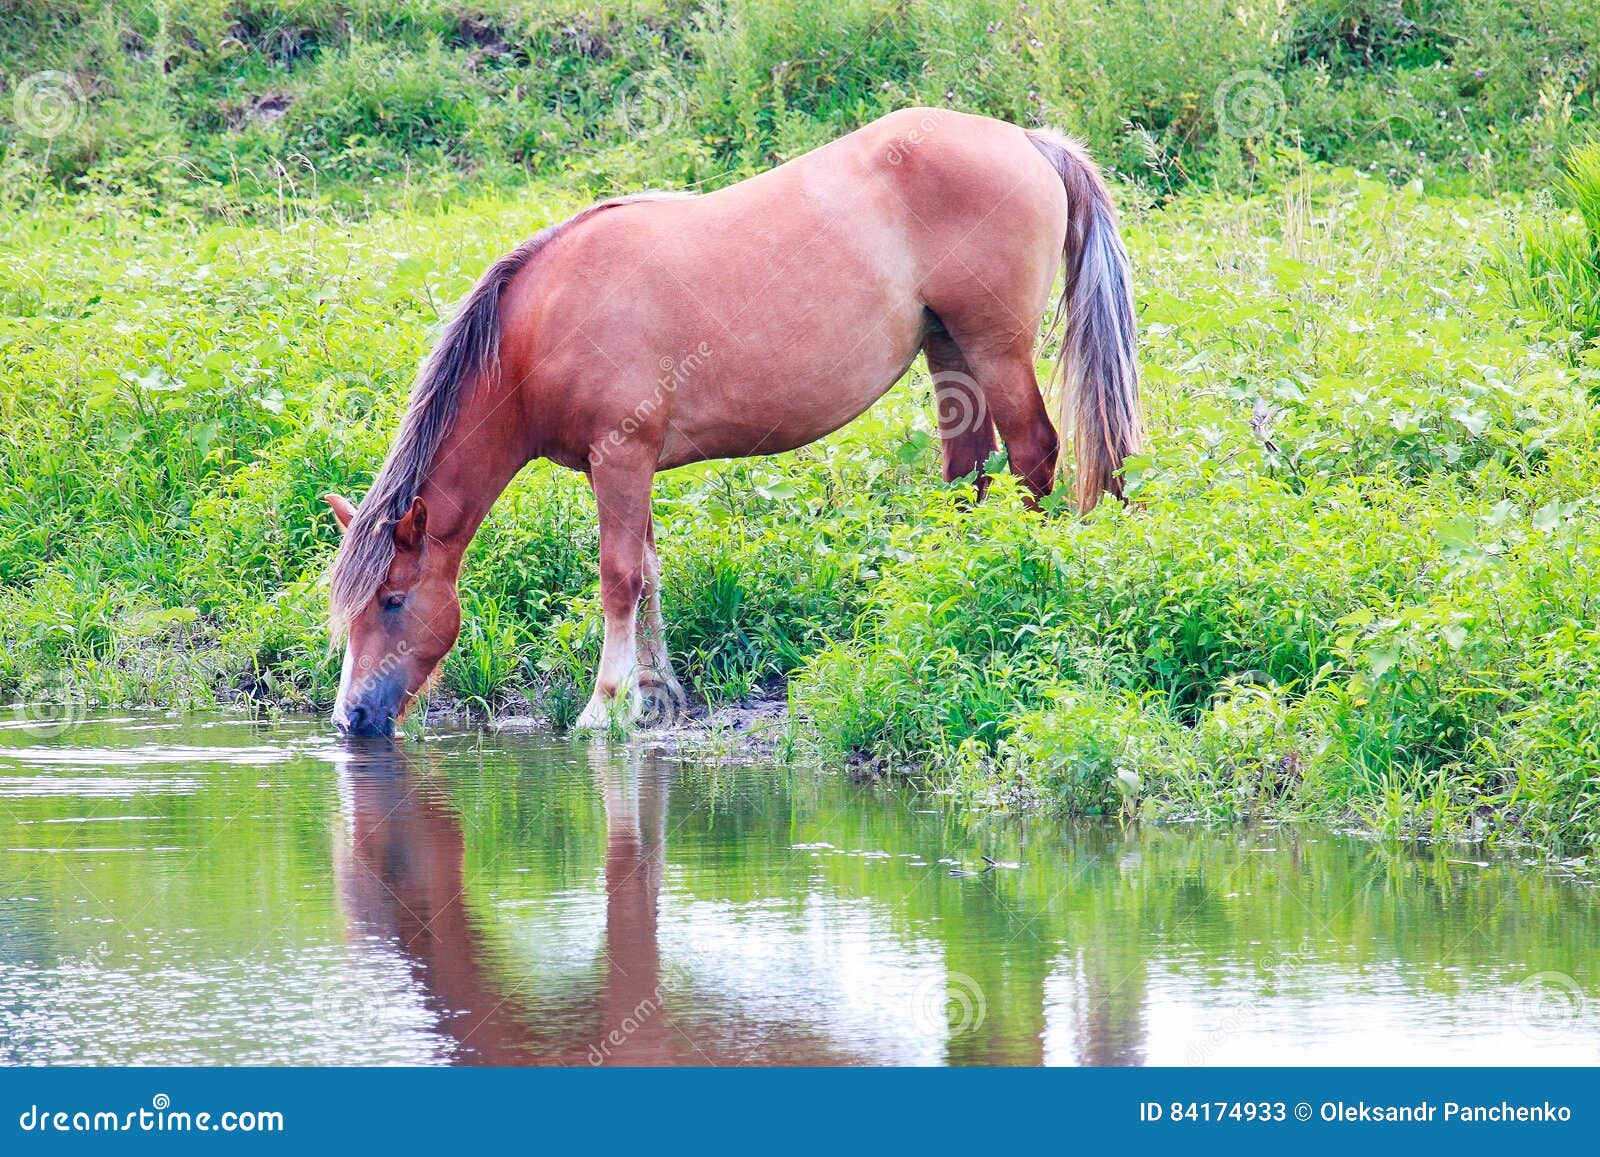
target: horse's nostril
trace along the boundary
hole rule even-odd
[[[348,707],[346,713],[346,729],[351,732],[356,733],[362,732],[367,721],[368,713],[365,707],[357,705]]]

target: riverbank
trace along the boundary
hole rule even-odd
[[[1264,772],[1256,791],[1239,792],[1230,767],[1184,767],[1176,760],[1135,777],[1114,764],[1107,770],[1117,794],[1087,808],[1053,784],[1043,763],[982,761],[974,765],[948,755],[898,759],[829,747],[814,722],[794,716],[787,687],[773,682],[738,702],[711,705],[687,698],[669,716],[646,718],[625,734],[596,737],[598,741],[712,765],[783,764],[843,775],[860,786],[883,782],[904,785],[956,801],[964,809],[1026,823],[1030,817],[1090,816],[1127,824],[1218,826],[1233,824],[1267,831],[1319,826],[1348,837],[1457,849],[1461,865],[1484,867],[1483,855],[1518,856],[1525,865],[1541,864],[1577,881],[1600,883],[1600,857],[1581,847],[1553,848],[1525,825],[1512,800],[1486,801],[1470,814],[1445,818],[1410,800],[1380,812],[1356,803],[1314,797],[1304,791],[1297,757],[1281,758]],[[435,695],[400,738],[419,753],[442,733],[480,730],[490,735],[559,735],[551,721],[520,696],[488,717],[452,697]],[[1081,726],[1080,742],[1095,742],[1095,721],[1066,720],[1066,727]]]
[[[1063,811],[1237,815],[1353,812],[1378,831],[1496,835],[1580,855],[1600,832],[1593,590],[1596,366],[1578,338],[1512,299],[1500,270],[1526,212],[1517,199],[1458,198],[1312,168],[1249,199],[1202,193],[1126,214],[1145,335],[1143,358],[1153,449],[1130,469],[1131,506],[1105,503],[1088,519],[1028,512],[1002,469],[983,505],[938,480],[938,424],[922,366],[866,418],[798,454],[679,470],[658,480],[657,503],[669,645],[693,693],[720,706],[782,678],[808,741],[835,760],[933,767],[971,792],[1040,799]],[[322,493],[361,493],[384,452],[439,313],[496,254],[577,204],[555,187],[538,195],[486,196],[446,210],[351,217],[323,207],[268,225],[107,216],[87,200],[25,215],[4,258],[11,302],[0,404],[12,467],[0,483],[0,691],[10,700],[206,705],[222,700],[326,711],[339,663],[327,649],[321,576],[337,538]],[[599,640],[592,505],[582,477],[539,463],[515,482],[472,547],[464,577],[465,631],[444,669],[443,690],[489,714],[519,696],[561,728],[586,699]]]
[[[105,4],[35,6],[0,37],[10,116],[0,134],[0,702],[328,711],[340,666],[327,644],[322,576],[338,537],[321,495],[362,495],[387,449],[418,365],[451,307],[496,256],[599,196],[648,188],[713,189],[787,159],[889,108],[924,103],[1076,129],[1110,167],[1134,268],[1152,449],[1129,464],[1129,506],[1027,511],[997,454],[987,502],[939,481],[940,428],[924,366],[849,428],[791,455],[676,470],[655,491],[669,648],[695,702],[710,705],[701,740],[779,731],[757,689],[786,686],[782,740],[863,777],[917,767],[970,798],[1147,818],[1353,817],[1370,831],[1530,843],[1555,856],[1591,855],[1600,837],[1600,656],[1596,413],[1600,375],[1600,149],[1568,151],[1594,124],[1594,22],[1576,8],[1478,0],[1413,14],[1160,0],[1133,25],[1106,4],[755,4],[494,5],[469,13],[429,0],[391,12],[336,5]],[[582,476],[534,463],[498,503],[465,562],[463,635],[441,671],[440,695],[481,717],[521,713],[566,729],[588,696],[600,639],[591,497]]]

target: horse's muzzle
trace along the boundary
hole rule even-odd
[[[395,714],[389,710],[376,710],[365,705],[348,706],[342,715],[336,713],[334,719],[335,728],[340,734],[349,736],[372,737],[377,736],[392,737],[395,729]]]
[[[405,697],[405,685],[402,679],[392,676],[354,688],[354,692],[335,704],[332,721],[339,733],[349,736],[377,736],[392,737]]]

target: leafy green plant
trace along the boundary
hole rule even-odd
[[[517,624],[503,618],[497,601],[482,595],[474,595],[464,600],[462,632],[445,663],[445,681],[469,707],[488,714],[500,705],[507,692],[519,681],[525,681],[529,649]]]

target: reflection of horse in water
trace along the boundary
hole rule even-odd
[[[395,945],[408,961],[445,1033],[460,1043],[460,1061],[496,1065],[535,1063],[542,1059],[516,1009],[484,972],[479,935],[468,914],[464,892],[464,844],[460,824],[448,801],[443,785],[416,771],[400,750],[386,745],[380,750],[361,751],[341,770],[349,815],[348,829],[336,838],[333,861],[338,893],[353,935],[374,936]]]
[[[388,942],[402,954],[443,1036],[454,1041],[457,1063],[498,1065],[875,1064],[870,1041],[842,1043],[820,1015],[816,1025],[743,1011],[695,976],[697,959],[662,960],[659,905],[665,867],[669,786],[676,769],[652,753],[617,755],[596,744],[589,757],[606,816],[604,926],[592,973],[581,982],[539,991],[504,962],[504,953],[474,921],[465,894],[465,839],[445,781],[418,767],[401,749],[387,743],[354,750],[340,771],[348,821],[336,842],[333,859],[338,892],[352,935]],[[952,946],[946,964],[951,977],[976,981],[986,995],[986,1015],[969,1031],[951,1035],[943,1049],[947,1062],[966,1064],[1038,1064],[1044,1059],[1045,981],[1060,959],[1060,945],[1032,933],[1029,914],[1017,912],[1015,936],[980,958]],[[1128,1064],[1142,1061],[1143,975],[1113,976],[1114,961],[1091,949],[1077,956],[1072,1035],[1079,1064]],[[958,902],[976,919],[992,917],[993,895],[964,888]]]
[[[492,971],[493,953],[471,917],[465,892],[465,849],[461,826],[443,783],[415,767],[401,750],[388,744],[361,752],[345,769],[351,815],[348,845],[334,856],[340,895],[354,929],[392,941],[409,960],[444,1033],[458,1042],[458,1061],[477,1064],[671,1063],[676,1059],[666,1041],[659,950],[656,943],[656,901],[664,859],[665,783],[654,780],[642,794],[638,778],[604,775],[601,784],[607,813],[606,931],[597,990],[583,993],[565,1015],[530,1017],[514,990]],[[593,1040],[588,1050],[576,1042]]]
[[[443,1033],[457,1042],[457,1062],[488,1065],[583,1064],[869,1063],[822,1040],[795,1033],[790,1027],[744,1023],[734,1014],[718,1014],[715,1027],[676,1024],[673,996],[687,997],[691,978],[677,970],[663,970],[658,934],[658,901],[665,859],[668,771],[654,758],[620,765],[597,746],[593,760],[607,816],[605,930],[595,981],[552,1010],[545,1001],[532,1016],[522,993],[493,969],[494,953],[471,917],[465,892],[465,849],[461,826],[444,784],[416,767],[399,748],[386,743],[357,753],[341,770],[351,822],[335,848],[334,866],[339,895],[353,932],[388,940],[407,958]],[[769,1058],[751,1057],[750,1040],[761,1039],[773,1049]]]

